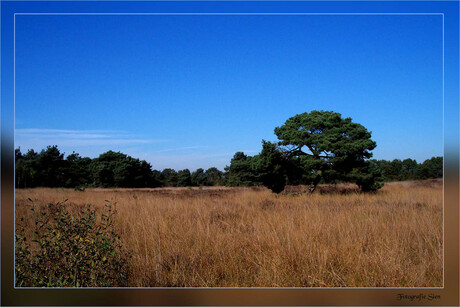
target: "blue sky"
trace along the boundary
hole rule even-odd
[[[16,15],[16,69],[15,148],[40,150],[48,145],[56,145],[67,154],[75,151],[84,156],[95,157],[107,150],[119,151],[150,162],[154,168],[194,169],[215,166],[223,170],[237,150],[252,155],[261,151],[261,139],[276,141],[273,129],[295,114],[317,110],[333,110],[369,128],[377,145],[373,157],[379,159],[412,158],[420,161],[443,154],[442,56],[442,17],[437,15],[345,16],[292,15],[172,16],[148,15],[138,16],[80,16]]]

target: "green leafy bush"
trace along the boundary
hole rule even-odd
[[[20,219],[16,225],[16,261],[15,265],[16,279],[16,286],[23,287],[107,287],[126,286],[128,279],[128,263],[130,255],[123,251],[119,242],[119,237],[114,228],[113,219],[115,212],[111,204],[106,204],[104,210],[99,218],[94,209],[89,205],[82,208],[79,214],[70,214],[66,208],[65,201],[55,204],[49,204],[45,207],[33,206],[28,217]]]

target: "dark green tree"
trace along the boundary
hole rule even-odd
[[[401,164],[401,172],[399,178],[399,180],[403,181],[406,180],[411,180],[415,179],[417,171],[418,163],[414,160],[409,158],[404,160],[403,160]]]
[[[287,159],[298,157],[306,170],[310,170],[313,175],[309,190],[313,192],[320,181],[324,178],[331,180],[345,180],[349,178],[348,174],[354,172],[355,183],[367,184],[368,180],[359,181],[359,174],[366,174],[358,170],[367,167],[366,160],[372,157],[371,151],[376,147],[376,143],[371,139],[371,133],[362,125],[352,122],[352,118],[342,118],[341,114],[330,111],[312,111],[308,113],[302,113],[290,118],[280,127],[275,127],[275,132],[283,149],[284,155]],[[371,187],[361,185],[363,190],[371,189]],[[372,187],[379,186],[372,183]]]
[[[120,152],[109,151],[102,154],[97,158],[93,159],[91,166],[91,170],[95,186],[112,187],[154,187],[154,182],[153,175],[150,164],[145,161],[133,158]]]
[[[203,168],[198,168],[198,169],[194,171],[191,175],[191,179],[193,187],[194,186],[202,186],[206,185],[206,176],[205,172]]]
[[[205,184],[208,186],[220,186],[225,185],[224,173],[216,168],[217,167],[212,167],[208,169],[207,169],[204,175],[205,175]]]
[[[191,177],[191,173],[189,169],[185,169],[177,172],[177,186],[185,187],[187,186],[191,186],[192,184]]]
[[[363,166],[359,168],[354,168],[350,173],[346,174],[345,178],[349,181],[354,182],[358,185],[361,190],[365,192],[375,191],[383,187],[384,183],[384,178],[383,174],[378,165],[374,160],[365,161]]]
[[[252,186],[261,185],[262,183],[258,178],[257,174],[254,170],[253,164],[254,162],[254,158],[246,155],[242,152],[237,152],[231,160],[230,165],[225,168],[226,172],[226,184],[229,186]]]
[[[392,181],[399,181],[401,176],[403,165],[402,166],[402,161],[399,159],[395,159],[388,163],[386,168],[385,169],[385,176],[387,180]]]
[[[25,165],[24,167],[25,161],[24,157],[22,154],[19,147],[18,149],[15,149],[15,187],[19,188],[24,187],[25,173]]]
[[[25,188],[35,187],[40,185],[40,181],[38,163],[38,153],[31,149],[23,157],[23,174],[22,182],[19,187],[27,187]]]
[[[151,187],[159,187],[163,186],[162,178],[161,173],[161,172],[157,170],[153,170],[152,173],[152,183]]]
[[[441,157],[433,157],[430,159],[428,159],[423,162],[419,167],[418,174],[420,179],[439,178],[443,177],[443,158]]]
[[[169,168],[165,168],[161,173],[161,181],[162,181],[164,186],[174,187],[177,186],[177,182],[178,178],[177,177],[177,172],[173,169]]]
[[[283,191],[286,184],[286,177],[285,158],[283,157],[281,152],[275,144],[264,140],[262,142],[262,149],[261,153],[253,158],[253,162],[252,167],[256,177],[262,184],[276,193]]]
[[[305,169],[305,163],[302,163],[302,157],[292,157],[284,161],[287,183],[289,185],[303,185],[308,184],[312,182],[315,176],[314,172],[309,169]]]
[[[90,169],[91,159],[87,157],[82,157],[77,153],[73,152],[72,154],[68,155],[66,159],[67,163],[67,169],[65,173],[65,179],[66,177],[65,186],[67,187],[86,186],[91,183],[91,174]]]
[[[64,153],[60,153],[59,149],[55,146],[48,146],[45,151],[43,149],[37,157],[37,166],[39,181],[39,186],[52,187],[57,187],[64,186],[65,172],[66,167],[67,169],[67,164],[64,158]]]

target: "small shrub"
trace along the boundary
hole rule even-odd
[[[15,266],[16,276],[16,286],[23,287],[103,287],[126,286],[128,279],[128,262],[130,255],[122,251],[119,241],[119,237],[114,228],[113,221],[114,211],[111,204],[106,204],[103,212],[99,218],[90,204],[81,209],[80,215],[72,215],[66,210],[65,201],[55,204],[48,204],[45,209],[34,205],[30,210],[30,216],[25,219],[21,218],[16,225],[16,262]]]

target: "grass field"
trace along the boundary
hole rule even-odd
[[[30,199],[37,205],[68,200],[65,205],[76,214],[83,205],[91,204],[98,210],[102,210],[106,199],[116,206],[115,222],[124,249],[131,252],[129,286],[158,287],[441,287],[443,269],[442,180],[388,183],[375,194],[359,194],[353,185],[321,186],[313,195],[298,193],[300,187],[291,187],[278,196],[263,188],[223,188],[99,189],[88,189],[83,192],[66,189],[37,188],[16,190],[16,219],[27,216]]]

